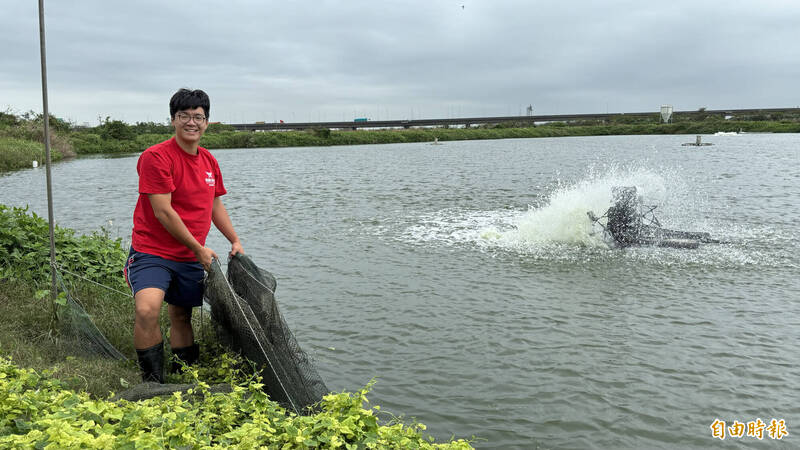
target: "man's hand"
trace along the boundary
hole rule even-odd
[[[213,258],[218,258],[217,254],[211,249],[207,247],[202,247],[195,252],[197,259],[201,264],[206,271],[210,270],[211,263]]]
[[[232,257],[236,255],[237,254],[243,254],[245,253],[241,244],[240,241],[236,240],[238,241],[233,242],[231,248],[231,250],[229,256]]]

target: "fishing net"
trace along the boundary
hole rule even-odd
[[[57,277],[62,289],[66,296],[66,304],[59,307],[59,315],[62,338],[67,339],[74,343],[74,348],[88,355],[96,355],[104,358],[122,360],[126,360],[125,356],[114,347],[97,327],[81,304],[70,294],[60,274],[57,270]]]
[[[212,318],[219,338],[223,344],[238,352],[258,367],[264,380],[265,390],[272,399],[300,415],[312,412],[310,407],[319,402],[329,391],[308,356],[300,347],[281,314],[274,296],[276,281],[271,274],[257,267],[248,256],[237,254],[229,261],[226,279],[218,260],[214,260],[206,281],[205,298],[211,307]]]
[[[250,258],[244,255],[236,255],[230,260],[226,277],[218,260],[214,261],[206,279],[205,300],[211,307],[212,322],[221,345],[239,353],[254,364],[264,381],[264,389],[270,398],[299,415],[313,412],[312,408],[329,392],[308,355],[301,349],[283,317],[274,296],[276,285],[275,278],[268,272],[258,268]],[[125,360],[125,356],[113,346],[95,324],[84,308],[70,292],[57,270],[59,282],[67,300],[59,309],[62,337],[74,343],[73,348],[88,355],[112,359]],[[151,383],[142,383],[120,397],[132,400],[147,398],[185,389],[184,385],[159,385]]]

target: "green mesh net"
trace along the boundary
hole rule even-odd
[[[227,279],[218,260],[214,261],[206,279],[205,299],[211,307],[212,320],[222,343],[254,363],[259,368],[264,380],[265,390],[272,399],[298,414],[312,413],[311,407],[318,402],[329,392],[309,357],[300,347],[281,314],[274,296],[276,281],[270,273],[257,267],[248,256],[237,254],[228,262]]]

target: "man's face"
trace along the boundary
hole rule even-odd
[[[172,124],[175,129],[176,137],[183,142],[194,143],[198,142],[209,124],[204,110],[201,106],[197,108],[183,110],[177,112],[172,120]]]

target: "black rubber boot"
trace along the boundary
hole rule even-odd
[[[187,347],[173,348],[172,350],[174,357],[173,361],[171,365],[170,373],[178,373],[182,367],[182,363],[188,366],[190,366],[197,362],[199,358],[199,346],[196,342]]]
[[[143,350],[136,349],[139,367],[142,373],[142,378],[144,382],[156,382],[162,384],[165,382],[164,364],[164,346],[163,341],[154,346]]]

